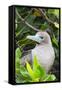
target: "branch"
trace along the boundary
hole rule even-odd
[[[24,19],[26,21],[29,16],[32,12],[33,9],[31,9],[28,14]],[[17,24],[21,23],[21,21],[17,22],[17,21],[14,22]]]
[[[31,25],[26,21],[25,20],[25,19],[21,17],[21,14],[20,16],[17,10],[16,9],[16,13],[20,20],[25,24],[32,29],[37,32],[40,31],[40,30],[36,28]]]
[[[45,18],[49,23],[54,24],[54,22],[49,19],[43,11],[43,10],[39,8],[38,10],[40,11],[41,17],[42,15],[44,19]]]

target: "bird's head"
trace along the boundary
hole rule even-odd
[[[36,35],[28,35],[27,38],[28,39],[35,41],[39,44],[43,44],[43,43],[47,44],[51,44],[51,40],[49,34],[46,32],[40,31],[42,32],[37,32]]]

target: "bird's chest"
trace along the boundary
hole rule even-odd
[[[54,58],[54,51],[52,47],[48,45],[44,45],[46,46],[41,46],[35,47],[32,51],[32,55],[33,59],[36,54],[39,64],[41,64],[47,69],[53,64]]]

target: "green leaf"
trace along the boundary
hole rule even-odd
[[[49,75],[47,75],[45,79],[42,81],[54,81],[56,79],[55,75],[51,74]]]
[[[21,53],[20,48],[17,48],[16,51],[16,58],[20,58],[21,57]]]
[[[59,10],[57,9],[56,8],[54,13],[58,18],[59,16]]]
[[[52,14],[58,17],[59,17],[59,9],[56,9],[52,10],[54,9],[49,9],[48,12],[48,14]]]
[[[46,73],[46,72],[43,67],[39,66],[41,65],[39,64],[36,56],[34,56],[33,65],[33,71],[35,75],[36,78],[41,78],[45,77]]]
[[[35,16],[41,16],[40,12],[38,12],[40,11],[36,9],[33,14]]]
[[[36,78],[35,77],[34,73],[29,63],[27,61],[26,63],[26,67],[28,72],[32,79]]]
[[[15,67],[16,68],[20,68],[20,61],[19,58],[17,62],[16,60]]]
[[[20,45],[28,43],[30,41],[26,39],[26,38],[21,40],[18,41],[18,43],[22,44]]]
[[[28,73],[25,67],[24,66],[20,66],[20,73],[25,77],[29,76],[28,75]]]
[[[42,79],[46,76],[46,72],[44,68],[39,65],[37,68],[39,71],[40,78]]]
[[[59,24],[56,22],[54,22],[55,28],[56,26],[59,30]]]
[[[38,61],[36,55],[34,56],[33,65],[33,70],[37,69],[38,65],[39,67]]]
[[[54,14],[55,10],[53,9],[48,9],[48,14]]]
[[[43,30],[47,29],[49,27],[47,22],[46,21],[43,25],[42,23],[40,29]]]
[[[19,74],[20,73],[20,69],[18,68],[16,68],[16,74]]]
[[[52,41],[58,48],[58,42],[54,35],[53,36]]]

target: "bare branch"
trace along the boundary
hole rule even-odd
[[[40,30],[31,25],[26,21],[25,20],[25,19],[21,17],[21,14],[20,16],[17,10],[16,9],[16,13],[22,22],[32,29],[37,32],[40,31]]]
[[[28,14],[24,19],[26,22],[26,20],[30,15],[31,14],[33,9],[31,9]],[[18,24],[22,22],[23,21],[18,21],[18,23],[15,19],[15,23]]]
[[[45,18],[49,23],[54,24],[54,22],[49,19],[43,11],[43,10],[39,8],[38,10],[40,11],[41,15],[41,17],[42,15],[44,19]]]

